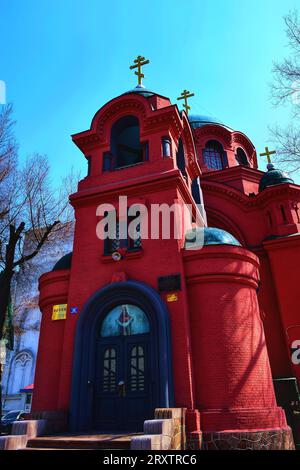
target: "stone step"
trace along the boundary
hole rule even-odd
[[[119,449],[126,450],[130,449],[131,438],[137,436],[136,434],[112,435],[102,434],[104,435],[78,435],[50,436],[38,437],[33,439],[29,439],[27,443],[27,449],[44,449],[69,450],[84,449],[88,450],[105,449],[109,450],[112,449]]]

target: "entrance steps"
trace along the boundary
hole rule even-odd
[[[62,435],[38,437],[28,440],[26,450],[107,450],[130,450],[131,438],[139,436],[136,434],[93,434],[75,435],[69,434],[71,435]]]

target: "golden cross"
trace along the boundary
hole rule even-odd
[[[265,147],[265,153],[262,153],[259,155],[263,157],[266,156],[269,164],[271,163],[271,159],[270,156],[274,154],[276,154],[276,153],[275,149],[274,151],[269,151],[269,148],[267,147]]]
[[[184,90],[181,94],[181,96],[177,98],[177,100],[181,100],[184,99],[184,103],[183,106],[185,109],[187,115],[189,113],[187,112],[191,109],[189,105],[188,104],[188,98],[195,96],[195,94],[194,93],[190,93],[188,90]]]
[[[145,57],[139,55],[134,61],[135,65],[130,66],[130,69],[138,68],[138,71],[135,71],[135,75],[139,76],[138,77],[138,85],[142,85],[142,78],[144,78],[144,75],[141,70],[143,66],[150,63],[150,61],[145,59]]]

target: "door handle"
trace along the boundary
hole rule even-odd
[[[118,393],[119,397],[125,397],[126,395],[126,386],[124,381],[119,381],[118,386]]]

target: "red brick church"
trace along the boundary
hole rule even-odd
[[[63,258],[47,273],[40,278],[40,304],[42,318],[32,411],[34,416],[57,417],[64,432],[141,432],[145,421],[154,419],[156,409],[180,409],[186,433],[186,446],[192,448],[240,448],[247,445],[254,448],[287,449],[293,446],[292,427],[295,441],[300,438],[297,411],[299,396],[300,365],[291,358],[297,355],[297,342],[300,338],[300,305],[299,294],[300,262],[300,189],[288,176],[269,163],[266,173],[257,169],[257,154],[254,146],[247,136],[210,117],[189,115],[166,97],[140,86],[105,103],[96,113],[89,129],[71,137],[88,162],[88,175],[78,183],[78,191],[70,196],[76,219],[73,252]],[[99,204],[110,204],[115,207],[119,223],[118,198],[125,195],[129,205],[190,204],[196,212],[203,203],[204,246],[194,246],[193,230],[178,239],[149,238],[100,240],[96,233]]]

